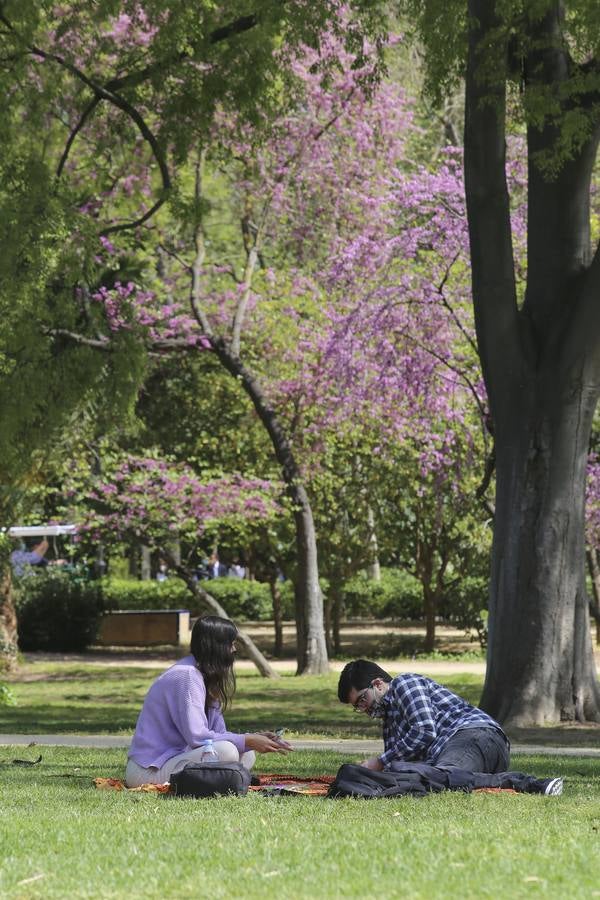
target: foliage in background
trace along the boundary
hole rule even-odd
[[[41,572],[23,576],[19,581],[17,603],[19,646],[21,650],[40,650],[69,652],[82,651],[95,640],[102,607],[102,596],[98,585],[75,576],[57,566],[52,566]]]

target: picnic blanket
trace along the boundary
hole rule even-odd
[[[326,796],[335,776],[314,776],[304,777],[282,774],[266,774],[257,776],[259,783],[250,786],[249,790],[270,795],[285,795]],[[98,777],[92,781],[98,790],[109,790],[135,792],[169,794],[171,790],[169,783],[161,784],[146,783],[134,788],[128,788],[121,779]],[[486,787],[474,789],[473,793],[512,794],[517,795],[517,791],[511,788],[498,788]]]
[[[330,786],[334,780],[334,776],[315,776],[305,777],[277,774],[258,775],[259,784],[250,786],[249,790],[273,795],[282,794],[297,794],[313,796],[326,796]]]
[[[256,776],[258,783],[251,785],[250,790],[274,794],[281,793],[291,793],[319,796],[323,796],[327,794],[329,786],[334,780],[334,776],[319,776],[303,777],[281,774],[268,774]],[[98,777],[92,781],[98,790],[107,790],[155,793],[171,793],[170,783],[154,784],[148,783],[132,788],[128,788],[121,779]]]

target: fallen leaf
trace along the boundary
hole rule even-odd
[[[45,877],[45,873],[41,873],[20,881],[16,884],[19,886],[34,882],[44,877]]]

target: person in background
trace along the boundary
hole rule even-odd
[[[49,548],[49,543],[46,537],[31,537],[25,539],[23,545],[18,549],[11,553],[10,559],[14,574],[19,577],[26,575],[28,571],[28,567],[34,567],[41,569],[49,565],[62,565],[66,564],[66,559],[60,559],[50,560],[46,559],[46,554]]]
[[[156,582],[162,582],[168,579],[168,565],[162,558],[159,562],[159,566],[156,575]]]
[[[230,620],[214,616],[206,616],[197,620],[192,630],[190,654],[177,662],[156,679],[146,695],[129,750],[124,782],[129,787],[136,787],[144,783],[163,784],[189,763],[202,761],[205,741],[212,740],[218,759],[225,762],[241,762],[248,770],[255,762],[255,753],[288,752],[294,748],[272,732],[238,733],[228,731],[222,714],[235,693],[235,677],[233,669],[237,629]]]
[[[208,563],[209,579],[228,576],[228,567],[219,560],[219,555],[215,551],[211,556]]]
[[[242,579],[245,577],[246,571],[245,566],[242,565],[239,559],[237,557],[229,569],[228,573],[229,577],[233,577]]]

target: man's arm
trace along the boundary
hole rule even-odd
[[[385,751],[379,758],[385,767],[395,759],[408,760],[420,758],[424,750],[432,743],[436,736],[435,715],[431,704],[427,678],[416,675],[406,675],[394,681],[388,690],[389,702],[389,715],[393,716],[391,730],[397,725],[397,734],[392,734]]]

